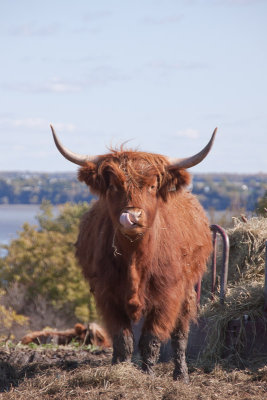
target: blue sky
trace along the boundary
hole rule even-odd
[[[104,154],[110,145],[116,146],[129,139],[129,147],[176,157],[184,157],[196,153],[207,143],[214,128],[218,126],[217,138],[211,154],[199,165],[193,168],[191,172],[227,172],[250,173],[267,172],[267,120],[266,116],[267,98],[267,0],[102,0],[97,1],[83,0],[45,0],[14,0],[0,2],[0,46],[1,50],[0,101],[0,144],[1,150],[0,171],[14,170],[45,171],[74,171],[78,168],[63,158],[57,151],[52,140],[49,123],[53,123],[62,142],[73,151],[85,154]]]

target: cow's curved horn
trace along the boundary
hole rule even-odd
[[[50,125],[52,132],[55,144],[61,154],[68,160],[78,165],[82,166],[87,162],[91,162],[96,163],[98,159],[98,157],[94,156],[82,155],[72,152],[62,145],[58,138],[52,125]]]
[[[215,128],[215,129],[210,140],[206,146],[198,153],[190,157],[186,158],[179,159],[177,158],[168,158],[170,165],[167,167],[170,169],[177,168],[181,168],[185,169],[190,168],[200,163],[208,154],[213,144],[217,130],[217,128]]]

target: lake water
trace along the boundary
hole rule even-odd
[[[38,225],[37,219],[35,218],[40,210],[40,205],[0,205],[0,244],[7,244],[11,240],[16,237],[17,231],[21,230],[22,226],[25,222],[32,224]]]
[[[38,225],[37,221],[36,216],[40,211],[40,205],[0,205],[0,244],[7,244],[11,240],[17,236],[17,232],[22,229],[22,225],[26,222],[33,224]],[[215,213],[217,218],[225,212],[218,212]],[[212,223],[215,223],[211,220],[214,218],[210,218]],[[56,206],[54,210],[56,213]]]

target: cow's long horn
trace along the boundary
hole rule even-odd
[[[91,162],[96,163],[98,159],[98,157],[94,156],[82,155],[72,152],[62,145],[58,138],[52,125],[50,125],[52,132],[55,144],[61,154],[68,160],[78,165],[82,166],[87,162]]]
[[[170,162],[169,169],[177,168],[181,168],[185,169],[190,168],[200,163],[208,154],[213,144],[217,130],[217,128],[215,128],[215,129],[210,140],[206,146],[198,153],[190,157],[186,158],[180,158],[182,159],[176,158],[168,158],[169,162]]]

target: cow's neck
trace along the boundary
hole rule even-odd
[[[118,260],[122,260],[127,263],[131,263],[132,259],[140,258],[146,249],[147,254],[147,248],[152,239],[151,234],[147,232],[144,234],[138,234],[135,236],[131,236],[124,234],[117,230],[114,233],[112,245],[114,251],[114,255]]]

